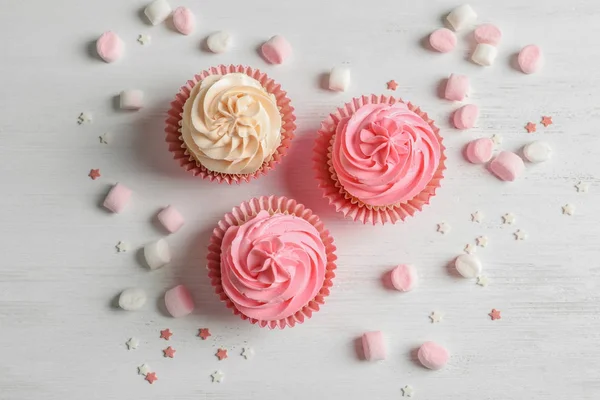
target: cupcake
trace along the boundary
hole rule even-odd
[[[214,231],[209,245],[208,264],[209,275],[216,292],[229,308],[243,319],[262,327],[279,328],[292,327],[310,318],[320,308],[329,292],[334,274],[336,256],[332,238],[318,217],[296,201],[281,197],[270,196],[253,199],[235,208],[221,220]]]
[[[391,97],[363,96],[347,104],[322,123],[314,151],[314,160],[320,187],[324,190],[324,195],[335,208],[349,218],[366,223],[394,223],[420,211],[423,205],[428,203],[439,186],[445,167],[444,147],[437,127],[419,108]]]
[[[241,66],[220,66],[198,74],[182,88],[171,105],[171,109],[168,114],[166,132],[170,150],[183,167],[197,176],[220,182],[235,183],[249,180],[267,172],[277,164],[286,152],[295,131],[295,117],[289,100],[278,84],[257,70]]]

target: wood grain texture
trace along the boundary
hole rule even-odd
[[[0,159],[2,242],[3,257],[0,265],[0,399],[248,399],[395,399],[409,383],[420,399],[597,399],[600,392],[600,344],[599,184],[600,63],[600,3],[592,0],[469,1],[484,22],[497,23],[504,34],[495,66],[485,69],[466,62],[472,43],[467,32],[460,34],[458,48],[448,55],[433,54],[420,45],[428,33],[441,26],[441,17],[458,3],[449,0],[297,1],[172,1],[173,5],[187,5],[198,15],[198,31],[185,38],[164,25],[151,27],[139,16],[145,0],[81,1],[77,0],[31,1],[0,0]],[[448,167],[442,189],[423,213],[399,226],[362,226],[341,219],[322,201],[311,170],[311,147],[320,121],[334,108],[360,94],[387,93],[385,83],[392,78],[401,85],[396,94],[421,106],[439,123],[447,145]],[[245,199],[264,194],[291,195],[324,218],[338,245],[339,267],[331,297],[308,324],[283,331],[265,331],[233,317],[213,294],[203,267],[210,230],[223,214]],[[274,173],[250,184],[231,187],[200,181],[181,171],[167,153],[162,131],[166,108],[179,86],[200,69],[223,63],[241,63],[261,68],[285,87],[297,111],[298,135],[288,156]],[[469,140],[501,133],[505,150],[516,150],[535,138],[545,138],[556,151],[553,160],[545,165],[527,166],[526,177],[510,185],[499,182],[482,168],[465,163],[460,152]],[[167,238],[175,253],[172,266],[151,273],[140,266],[135,249],[163,235],[152,222],[157,210],[172,203],[187,217],[183,230]],[[452,72],[468,74],[474,90],[470,100],[482,109],[478,127],[466,133],[450,129],[447,116],[457,106],[436,97],[440,80]],[[490,237],[489,247],[477,249],[491,282],[487,289],[455,277],[446,265],[480,234]],[[160,307],[163,291],[181,281],[192,289],[198,309],[193,316],[176,320],[166,317]],[[387,337],[389,359],[371,365],[356,359],[354,341],[363,331],[380,329]],[[427,339],[441,342],[453,353],[448,368],[437,372],[423,370],[410,358],[414,348]],[[421,287],[407,295],[384,290],[380,276],[399,262],[418,266]],[[89,52],[94,40],[105,30],[114,30],[126,41],[126,58],[107,66]],[[255,49],[276,32],[288,37],[296,52],[289,65],[267,66]],[[511,59],[522,46],[532,43],[542,46],[548,63],[541,73],[527,77],[511,68]],[[109,215],[98,206],[110,185],[119,181],[136,191],[130,208],[123,215]],[[353,77],[351,91],[337,95],[320,89],[324,73],[339,63],[351,66]],[[114,296],[130,285],[146,289],[151,299],[143,311],[122,313],[113,307]],[[210,33],[225,28],[235,36],[235,50],[219,56],[201,52],[201,40]],[[147,106],[138,113],[116,112],[113,98],[124,88],[141,88],[147,95]],[[176,359],[163,359],[159,330],[168,327],[175,333],[169,344],[177,349]],[[522,126],[547,114],[553,116],[555,124],[530,136]],[[147,361],[160,379],[152,386],[137,375],[136,367]],[[95,123],[78,127],[76,120],[81,111],[92,112]],[[245,344],[255,348],[256,357],[248,362],[238,355]],[[426,316],[435,309],[445,313],[443,323],[432,325]],[[501,215],[510,211],[517,216],[516,226],[501,226]],[[127,241],[135,251],[116,255],[114,247],[119,240]],[[219,362],[213,354],[220,345],[230,349],[230,359]],[[223,384],[212,384],[208,375],[218,368],[226,374]],[[573,186],[580,179],[593,183],[589,193],[577,193]],[[434,230],[441,220],[450,223],[453,231],[444,237]],[[213,337],[204,342],[194,336],[200,327],[210,327]],[[127,351],[124,342],[133,335],[142,341],[138,350]],[[480,209],[487,217],[481,224],[470,223],[470,214]],[[144,47],[135,42],[139,33],[151,34],[152,44]],[[530,239],[517,243],[511,234],[517,229],[526,230]],[[577,205],[572,218],[560,213],[565,202]],[[493,307],[502,310],[502,320],[491,322],[487,315]],[[87,177],[90,168],[101,168],[102,178],[93,182]],[[97,136],[109,131],[111,144],[101,146]]]

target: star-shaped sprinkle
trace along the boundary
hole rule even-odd
[[[147,381],[151,384],[152,384],[158,379],[155,372],[151,372],[146,374],[145,379]]]
[[[128,246],[125,242],[119,241],[117,245],[115,246],[117,250],[119,253],[128,251]]]
[[[140,375],[147,375],[150,371],[150,367],[145,363],[137,367],[139,376]]]
[[[82,112],[78,117],[77,123],[80,125],[87,123],[92,123],[93,121],[92,115],[91,114],[86,112]]]
[[[175,358],[174,357],[176,350],[170,346],[163,350],[164,357],[173,358]]]
[[[471,214],[471,218],[472,222],[480,223],[482,222],[484,218],[484,214],[480,211],[476,211],[475,213]]]
[[[553,124],[552,117],[548,116],[542,116],[541,124],[545,126],[543,127],[548,127],[548,126]]]
[[[502,216],[504,225],[505,224],[507,224],[511,225],[515,223],[516,219],[515,215],[511,213],[506,213],[506,214]]]
[[[442,234],[450,233],[451,227],[448,223],[444,222],[437,224],[437,232],[439,232]]]
[[[387,89],[390,90],[395,91],[398,87],[398,83],[394,80],[389,80],[391,81],[387,82]]]
[[[99,169],[91,169],[88,175],[92,180],[96,180],[97,179],[101,176],[100,171]]]
[[[499,310],[493,309],[492,310],[488,315],[491,317],[492,320],[496,320],[501,319],[501,312]]]
[[[99,140],[101,144],[108,144],[109,139],[108,136],[109,135],[108,132],[105,133],[99,136]]]
[[[414,393],[414,389],[410,385],[406,385],[405,387],[401,389],[403,393],[403,397],[412,397]]]
[[[219,348],[215,355],[220,360],[226,359],[228,357],[226,349]]]
[[[472,243],[468,243],[464,248],[465,253],[470,254],[472,254],[476,252],[476,248]]]
[[[210,375],[212,379],[212,383],[213,382],[221,383],[224,378],[224,374],[219,370],[217,371],[214,372],[214,373]]]
[[[486,247],[488,243],[488,239],[487,236],[480,236],[476,238],[476,240],[477,246],[482,247]]]
[[[523,240],[527,239],[528,235],[523,231],[521,230],[517,230],[514,234],[516,240]]]
[[[139,340],[135,338],[131,337],[126,343],[128,350],[137,349],[137,348],[139,345]]]
[[[148,35],[144,34],[140,34],[138,37],[137,41],[141,44],[143,45],[150,44],[151,40],[151,37]]]
[[[170,337],[174,334],[169,330],[171,329],[160,330],[160,337],[161,339],[170,340]]]
[[[443,314],[437,311],[435,311],[431,313],[429,317],[431,319],[431,323],[439,323],[443,318]]]
[[[502,136],[498,134],[494,134],[491,138],[495,145],[499,145],[502,144],[503,139]]]
[[[477,285],[484,287],[488,286],[489,282],[487,276],[486,276],[481,275],[477,277]]]
[[[253,357],[254,355],[254,351],[253,349],[248,347],[244,347],[242,350],[241,355],[242,356],[247,360]]]
[[[575,212],[575,206],[571,204],[567,204],[563,206],[562,207],[562,212],[565,216],[566,215],[572,216]]]
[[[588,192],[590,184],[586,182],[580,181],[575,185],[577,192],[581,192],[583,193]]]
[[[532,133],[536,132],[536,124],[529,122],[528,122],[525,127],[525,128],[528,133]]]
[[[197,336],[201,337],[203,339],[201,340],[206,340],[207,338],[211,336],[210,332],[208,328],[203,328],[199,329],[199,332]]]

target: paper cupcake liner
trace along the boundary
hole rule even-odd
[[[393,97],[371,95],[353,99],[322,122],[315,145],[313,153],[314,167],[319,186],[324,191],[324,196],[335,209],[346,217],[365,224],[369,223],[376,224],[394,223],[404,220],[422,210],[423,206],[429,203],[438,188],[444,175],[446,157],[444,153],[445,149],[442,138],[439,134],[439,129],[429,117],[419,108],[410,103],[406,103],[409,109],[417,114],[431,126],[441,146],[441,156],[438,168],[428,185],[416,196],[408,201],[388,206],[370,206],[349,194],[338,181],[330,159],[330,154],[332,150],[332,141],[338,124],[342,119],[347,118],[354,114],[358,108],[366,104],[394,104],[399,102],[404,103],[401,99],[397,99]]]
[[[166,141],[169,147],[169,151],[173,154],[173,158],[179,162],[180,166],[194,175],[211,181],[224,182],[228,184],[246,182],[265,174],[276,166],[287,152],[296,128],[294,110],[286,92],[282,90],[280,85],[258,70],[240,65],[220,65],[201,72],[196,75],[183,86],[172,101],[166,122]],[[180,129],[184,104],[189,97],[194,86],[209,75],[223,75],[228,73],[243,73],[259,81],[266,91],[274,95],[282,118],[281,143],[272,156],[263,163],[259,170],[251,174],[229,174],[210,171],[199,162],[187,148],[181,135]]]
[[[250,200],[241,204],[225,215],[214,230],[208,247],[207,264],[208,273],[216,293],[219,297],[234,314],[254,324],[272,329],[277,328],[293,327],[306,321],[324,304],[325,298],[329,296],[333,278],[335,277],[336,262],[337,257],[335,253],[336,248],[332,237],[318,216],[305,206],[285,197],[271,196],[262,196]],[[301,309],[293,315],[283,319],[268,321],[251,318],[241,313],[227,295],[222,287],[220,262],[221,256],[221,244],[228,227],[240,225],[258,214],[262,209],[272,214],[279,213],[294,215],[304,219],[316,228],[325,247],[326,251],[327,263],[323,285],[318,294]]]

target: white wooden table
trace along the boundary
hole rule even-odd
[[[399,399],[403,385],[412,384],[419,399],[597,399],[600,392],[599,204],[600,48],[600,4],[593,0],[470,1],[483,22],[495,22],[505,33],[496,65],[485,69],[466,62],[472,43],[461,33],[457,50],[447,55],[434,54],[419,45],[428,33],[441,26],[441,17],[459,2],[447,0],[299,1],[172,1],[172,6],[187,5],[198,15],[198,29],[186,38],[163,26],[150,27],[140,16],[145,0],[37,1],[0,0],[0,182],[1,259],[0,264],[0,399],[279,399]],[[319,123],[331,110],[359,94],[387,93],[385,82],[395,78],[400,86],[395,94],[424,107],[443,129],[448,159],[447,178],[431,205],[417,217],[396,226],[363,226],[344,220],[327,206],[316,186],[311,167],[311,148]],[[220,216],[245,199],[267,194],[290,195],[313,209],[325,220],[338,244],[339,267],[332,294],[323,309],[304,325],[282,331],[263,330],[234,317],[215,297],[204,270],[207,238]],[[180,170],[167,151],[163,136],[164,113],[177,88],[196,72],[219,64],[240,63],[262,68],[285,87],[297,111],[298,133],[291,151],[277,171],[253,183],[232,187],[200,181]],[[461,149],[468,141],[496,133],[505,138],[501,148],[514,151],[534,139],[546,139],[556,151],[552,162],[530,167],[520,181],[506,185],[462,158]],[[163,235],[152,221],[156,211],[172,203],[187,217],[184,229],[167,238],[176,254],[171,266],[151,273],[140,265],[135,249]],[[436,97],[440,80],[452,72],[468,74],[474,88],[471,99],[482,111],[477,128],[464,133],[449,128],[448,115],[457,106]],[[452,275],[446,265],[480,234],[490,237],[488,248],[477,248],[491,283],[486,289]],[[183,282],[192,289],[197,306],[194,316],[175,320],[160,311],[164,290]],[[404,295],[383,289],[380,276],[399,262],[416,264],[421,280],[418,290]],[[426,340],[440,341],[453,353],[448,367],[435,373],[417,366],[410,356],[414,348]],[[389,359],[373,365],[357,359],[354,340],[366,330],[382,330],[387,337]],[[90,53],[94,40],[105,30],[114,30],[127,42],[126,58],[107,66]],[[262,41],[280,32],[294,45],[295,56],[286,66],[268,66],[255,51]],[[511,68],[511,58],[524,44],[540,44],[548,61],[542,72],[528,77]],[[112,216],[98,206],[109,186],[118,180],[135,190],[135,198],[126,213]],[[340,63],[352,67],[352,90],[341,95],[320,89],[323,74]],[[112,307],[116,294],[130,285],[146,289],[150,303],[140,312],[126,313]],[[210,32],[225,29],[235,34],[235,50],[219,56],[201,52],[201,42]],[[116,112],[113,98],[124,88],[145,90],[148,105],[138,113]],[[160,378],[151,386],[136,374],[136,367],[146,361]],[[93,124],[77,126],[77,117],[83,110],[93,113]],[[501,216],[508,211],[518,216],[516,226],[502,226]],[[120,239],[131,244],[132,252],[117,254],[113,247]],[[205,342],[194,336],[200,327],[210,327],[213,336]],[[574,186],[580,179],[592,183],[590,193],[577,193]],[[230,350],[229,359],[219,362],[213,355],[220,345]],[[223,384],[212,384],[209,375],[219,368],[226,375]],[[244,345],[254,347],[256,356],[248,361],[238,355]],[[436,309],[446,315],[440,324],[430,324],[428,314]],[[573,217],[561,215],[561,207],[568,202],[578,207]],[[177,351],[175,359],[163,359],[161,350],[171,344]],[[480,225],[470,221],[470,214],[480,209],[487,217]],[[436,232],[437,222],[451,223],[452,231],[444,236]],[[141,340],[138,350],[127,351],[125,341],[132,336]],[[139,33],[151,34],[152,45],[142,46],[135,41]],[[545,130],[539,124],[542,115],[551,115],[556,123]],[[522,127],[529,121],[538,122],[538,132],[529,136]],[[493,307],[502,311],[502,320],[492,322],[487,315]],[[175,332],[169,343],[158,338],[160,328]],[[102,177],[94,182],[86,176],[91,168],[100,168]],[[514,241],[516,228],[529,233],[527,241]],[[110,144],[101,145],[97,136],[110,131]]]

